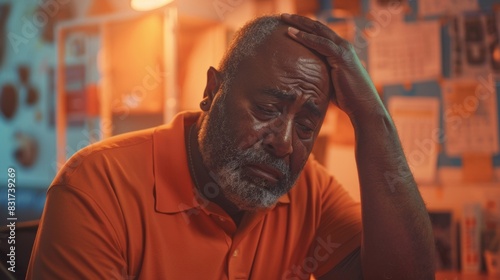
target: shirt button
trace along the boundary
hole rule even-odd
[[[234,249],[233,256],[233,257],[237,257],[239,253],[239,251],[237,248],[235,251]]]

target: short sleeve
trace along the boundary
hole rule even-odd
[[[70,186],[62,185],[56,185],[49,188],[46,205],[33,249],[26,279],[119,279],[126,270],[126,262],[123,256],[123,252],[118,241],[115,230],[102,210],[92,197],[81,190]]]
[[[324,167],[316,162],[314,167],[323,178],[320,180],[326,184],[319,184],[321,205],[321,215],[319,225],[317,229],[315,239],[310,249],[309,256],[317,261],[318,266],[313,272],[316,277],[322,276],[332,269],[346,257],[361,245],[361,232],[362,228],[361,219],[361,203],[355,202],[345,189],[328,173]]]

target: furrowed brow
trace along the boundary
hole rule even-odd
[[[292,102],[296,100],[297,96],[295,93],[288,92],[284,91],[274,88],[266,88],[262,91],[266,94],[270,95],[279,99],[288,101]],[[322,113],[319,107],[315,104],[313,100],[309,99],[302,105],[314,115],[317,117],[321,118],[322,117]]]
[[[289,101],[295,101],[297,97],[297,95],[293,93],[287,92],[274,88],[266,88],[262,90],[265,94],[270,95],[279,99]]]
[[[309,99],[304,103],[304,107],[305,107],[310,111],[317,117],[321,118],[322,117],[322,113],[318,106],[312,101],[314,100]]]

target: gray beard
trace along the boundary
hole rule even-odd
[[[292,176],[288,165],[284,160],[274,157],[263,149],[262,139],[256,142],[251,148],[245,150],[239,149],[233,135],[229,135],[229,124],[227,120],[227,115],[224,108],[225,104],[224,95],[214,103],[212,110],[207,114],[202,122],[198,140],[203,162],[209,171],[211,176],[218,185],[224,196],[241,210],[255,210],[259,208],[268,208],[274,205],[280,197],[287,193],[293,186],[299,174]],[[274,185],[263,179],[245,175],[242,168],[249,164],[263,164],[271,166],[279,170],[284,174],[284,178]]]

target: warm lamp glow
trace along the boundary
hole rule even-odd
[[[134,10],[141,11],[146,11],[155,9],[168,4],[172,2],[174,0],[131,0],[131,6]]]

